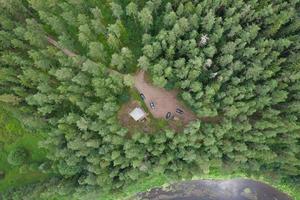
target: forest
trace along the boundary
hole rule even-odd
[[[300,197],[300,0],[256,0],[252,1],[236,0],[66,0],[0,0],[0,199],[94,199],[105,200],[118,198],[107,195],[124,191],[130,186],[153,177],[165,177],[169,180],[189,180],[196,176],[208,176],[215,173],[233,174],[242,172],[249,176],[265,176],[275,178],[270,182],[278,182],[293,186]],[[175,131],[163,120],[150,119],[155,127],[151,133],[137,129],[131,130],[120,122],[118,114],[123,105],[133,100],[142,101],[134,87],[134,75],[141,70],[145,71],[151,84],[167,91],[178,91],[177,99],[192,111],[197,119]]]

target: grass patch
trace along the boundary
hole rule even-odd
[[[43,135],[37,132],[33,133],[29,132],[24,128],[22,124],[15,116],[17,112],[12,113],[13,108],[6,109],[7,105],[0,104],[0,143],[1,147],[0,156],[0,171],[3,171],[5,174],[4,178],[0,180],[0,192],[10,188],[17,187],[28,184],[47,179],[51,175],[42,173],[38,170],[38,166],[42,163],[46,161],[46,152],[38,147],[38,142],[43,139]],[[22,147],[29,152],[29,157],[27,161],[21,166],[14,166],[10,165],[7,161],[7,157],[10,151],[17,147]]]

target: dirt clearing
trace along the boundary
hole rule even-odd
[[[172,116],[175,116],[181,119],[186,124],[189,122],[197,119],[195,114],[184,106],[182,103],[177,100],[176,95],[177,97],[177,92],[173,91],[168,91],[162,88],[155,87],[145,81],[145,72],[142,70],[136,74],[134,84],[136,89],[145,96],[144,100],[149,110],[155,118],[161,118],[165,119],[168,112],[170,112]],[[175,109],[179,109],[183,111],[183,114],[178,114]],[[151,108],[150,103],[153,102],[155,106],[155,108]]]

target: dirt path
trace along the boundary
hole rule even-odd
[[[146,82],[144,77],[145,73],[142,69],[140,72],[136,74],[135,78],[135,82],[134,84],[137,90],[145,96],[145,102],[149,110],[155,118],[165,118],[166,114],[170,112],[178,117],[182,118],[183,122],[187,123],[191,121],[196,120],[196,116],[181,103],[178,101],[176,97],[177,93],[174,91],[168,91],[162,88],[160,88],[153,86]],[[177,107],[184,111],[184,114],[182,115],[177,114],[176,111]],[[150,103],[152,100],[155,104],[155,109],[150,108]]]
[[[54,46],[59,49],[65,54],[68,56],[73,57],[77,56],[78,55],[68,49],[64,48],[61,47],[57,41],[52,38],[48,36],[46,37],[48,42]]]
[[[61,47],[57,41],[51,37],[49,36],[46,37],[46,38],[48,42],[49,43],[55,47],[63,52],[66,56],[73,57],[78,56],[77,54],[70,50],[66,48]],[[107,68],[109,69],[107,69],[109,73],[120,75],[124,75],[119,72],[115,70],[111,69]],[[82,62],[84,61],[80,62],[80,64],[84,63]]]

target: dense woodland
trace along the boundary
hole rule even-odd
[[[22,112],[29,113],[47,124],[47,137],[38,145],[47,151],[47,157],[51,165],[46,171],[57,174],[57,178],[38,186],[34,194],[28,192],[30,188],[8,192],[3,197],[9,199],[19,199],[24,193],[37,199],[49,199],[49,195],[74,193],[74,199],[84,191],[90,191],[96,188],[103,190],[117,190],[152,173],[163,173],[175,178],[191,178],[194,173],[208,173],[213,169],[242,170],[250,173],[273,172],[289,180],[299,180],[300,169],[300,0],[260,0],[254,1],[232,0],[172,0],[167,1],[159,0],[142,1],[138,0],[111,1],[99,0],[7,0],[0,3],[0,100],[16,105]],[[168,89],[181,90],[179,98],[189,106],[199,118],[179,132],[166,128],[152,134],[146,134],[141,131],[129,135],[127,127],[122,127],[117,118],[117,112],[128,97],[131,86],[129,77],[139,69],[145,69],[150,75],[154,85]],[[12,163],[22,161],[22,150],[16,149],[18,156],[9,158]],[[28,120],[26,126],[35,125]]]

